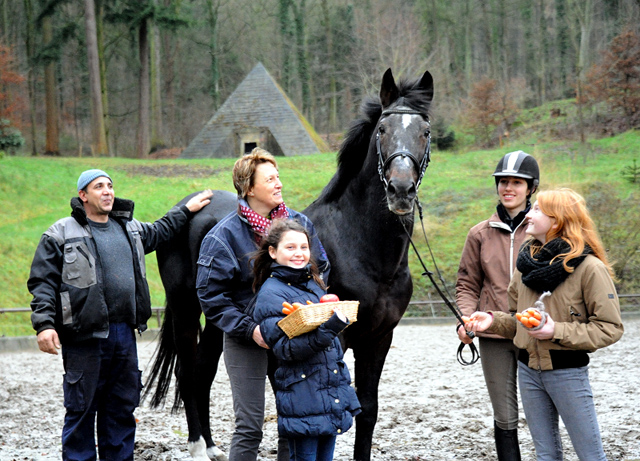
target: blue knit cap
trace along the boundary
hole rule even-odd
[[[99,177],[105,177],[111,180],[110,176],[105,172],[101,170],[97,169],[92,169],[84,171],[78,178],[77,187],[78,191],[82,190],[94,180]]]

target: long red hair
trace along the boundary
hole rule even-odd
[[[614,272],[609,262],[602,242],[588,211],[585,199],[581,195],[569,188],[560,188],[560,189],[544,191],[538,194],[537,202],[542,213],[554,219],[556,225],[549,230],[546,236],[547,242],[557,238],[561,238],[570,245],[570,251],[554,257],[564,259],[563,264],[566,271],[570,273],[574,270],[567,265],[569,261],[583,254],[586,244],[590,247],[593,255],[600,259],[607,267],[610,274],[614,278]],[[532,253],[539,251],[540,247],[532,245]]]

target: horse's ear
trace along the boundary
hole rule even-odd
[[[430,102],[432,101],[434,92],[433,83],[433,78],[429,71],[425,71],[425,72],[420,80],[415,87],[422,90],[426,93],[428,97]]]
[[[380,91],[380,100],[383,108],[385,108],[392,104],[399,96],[399,91],[395,83],[390,67],[383,75],[382,83]]]

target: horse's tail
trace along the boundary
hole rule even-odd
[[[159,341],[154,354],[155,359],[151,370],[150,375],[144,385],[142,396],[143,401],[147,396],[153,392],[153,394],[150,404],[152,408],[157,408],[164,404],[170,385],[174,369],[176,365],[177,351],[175,343],[173,326],[172,311],[165,308],[164,313],[164,320],[161,328]],[[177,410],[176,403],[179,406],[180,399],[178,393],[178,389],[176,386],[176,396],[172,410]],[[153,387],[156,382],[155,392],[152,391]]]

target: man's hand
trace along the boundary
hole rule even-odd
[[[40,350],[47,353],[51,354],[58,355],[58,349],[60,349],[60,344],[58,335],[55,329],[47,329],[40,332],[37,336],[37,342]]]
[[[200,193],[193,197],[187,202],[185,206],[193,213],[200,211],[203,207],[210,203],[210,199],[213,194],[212,190],[208,189]]]
[[[257,325],[254,330],[252,336],[253,340],[261,347],[267,349],[269,349],[269,347],[264,340],[261,333],[259,325]]]

